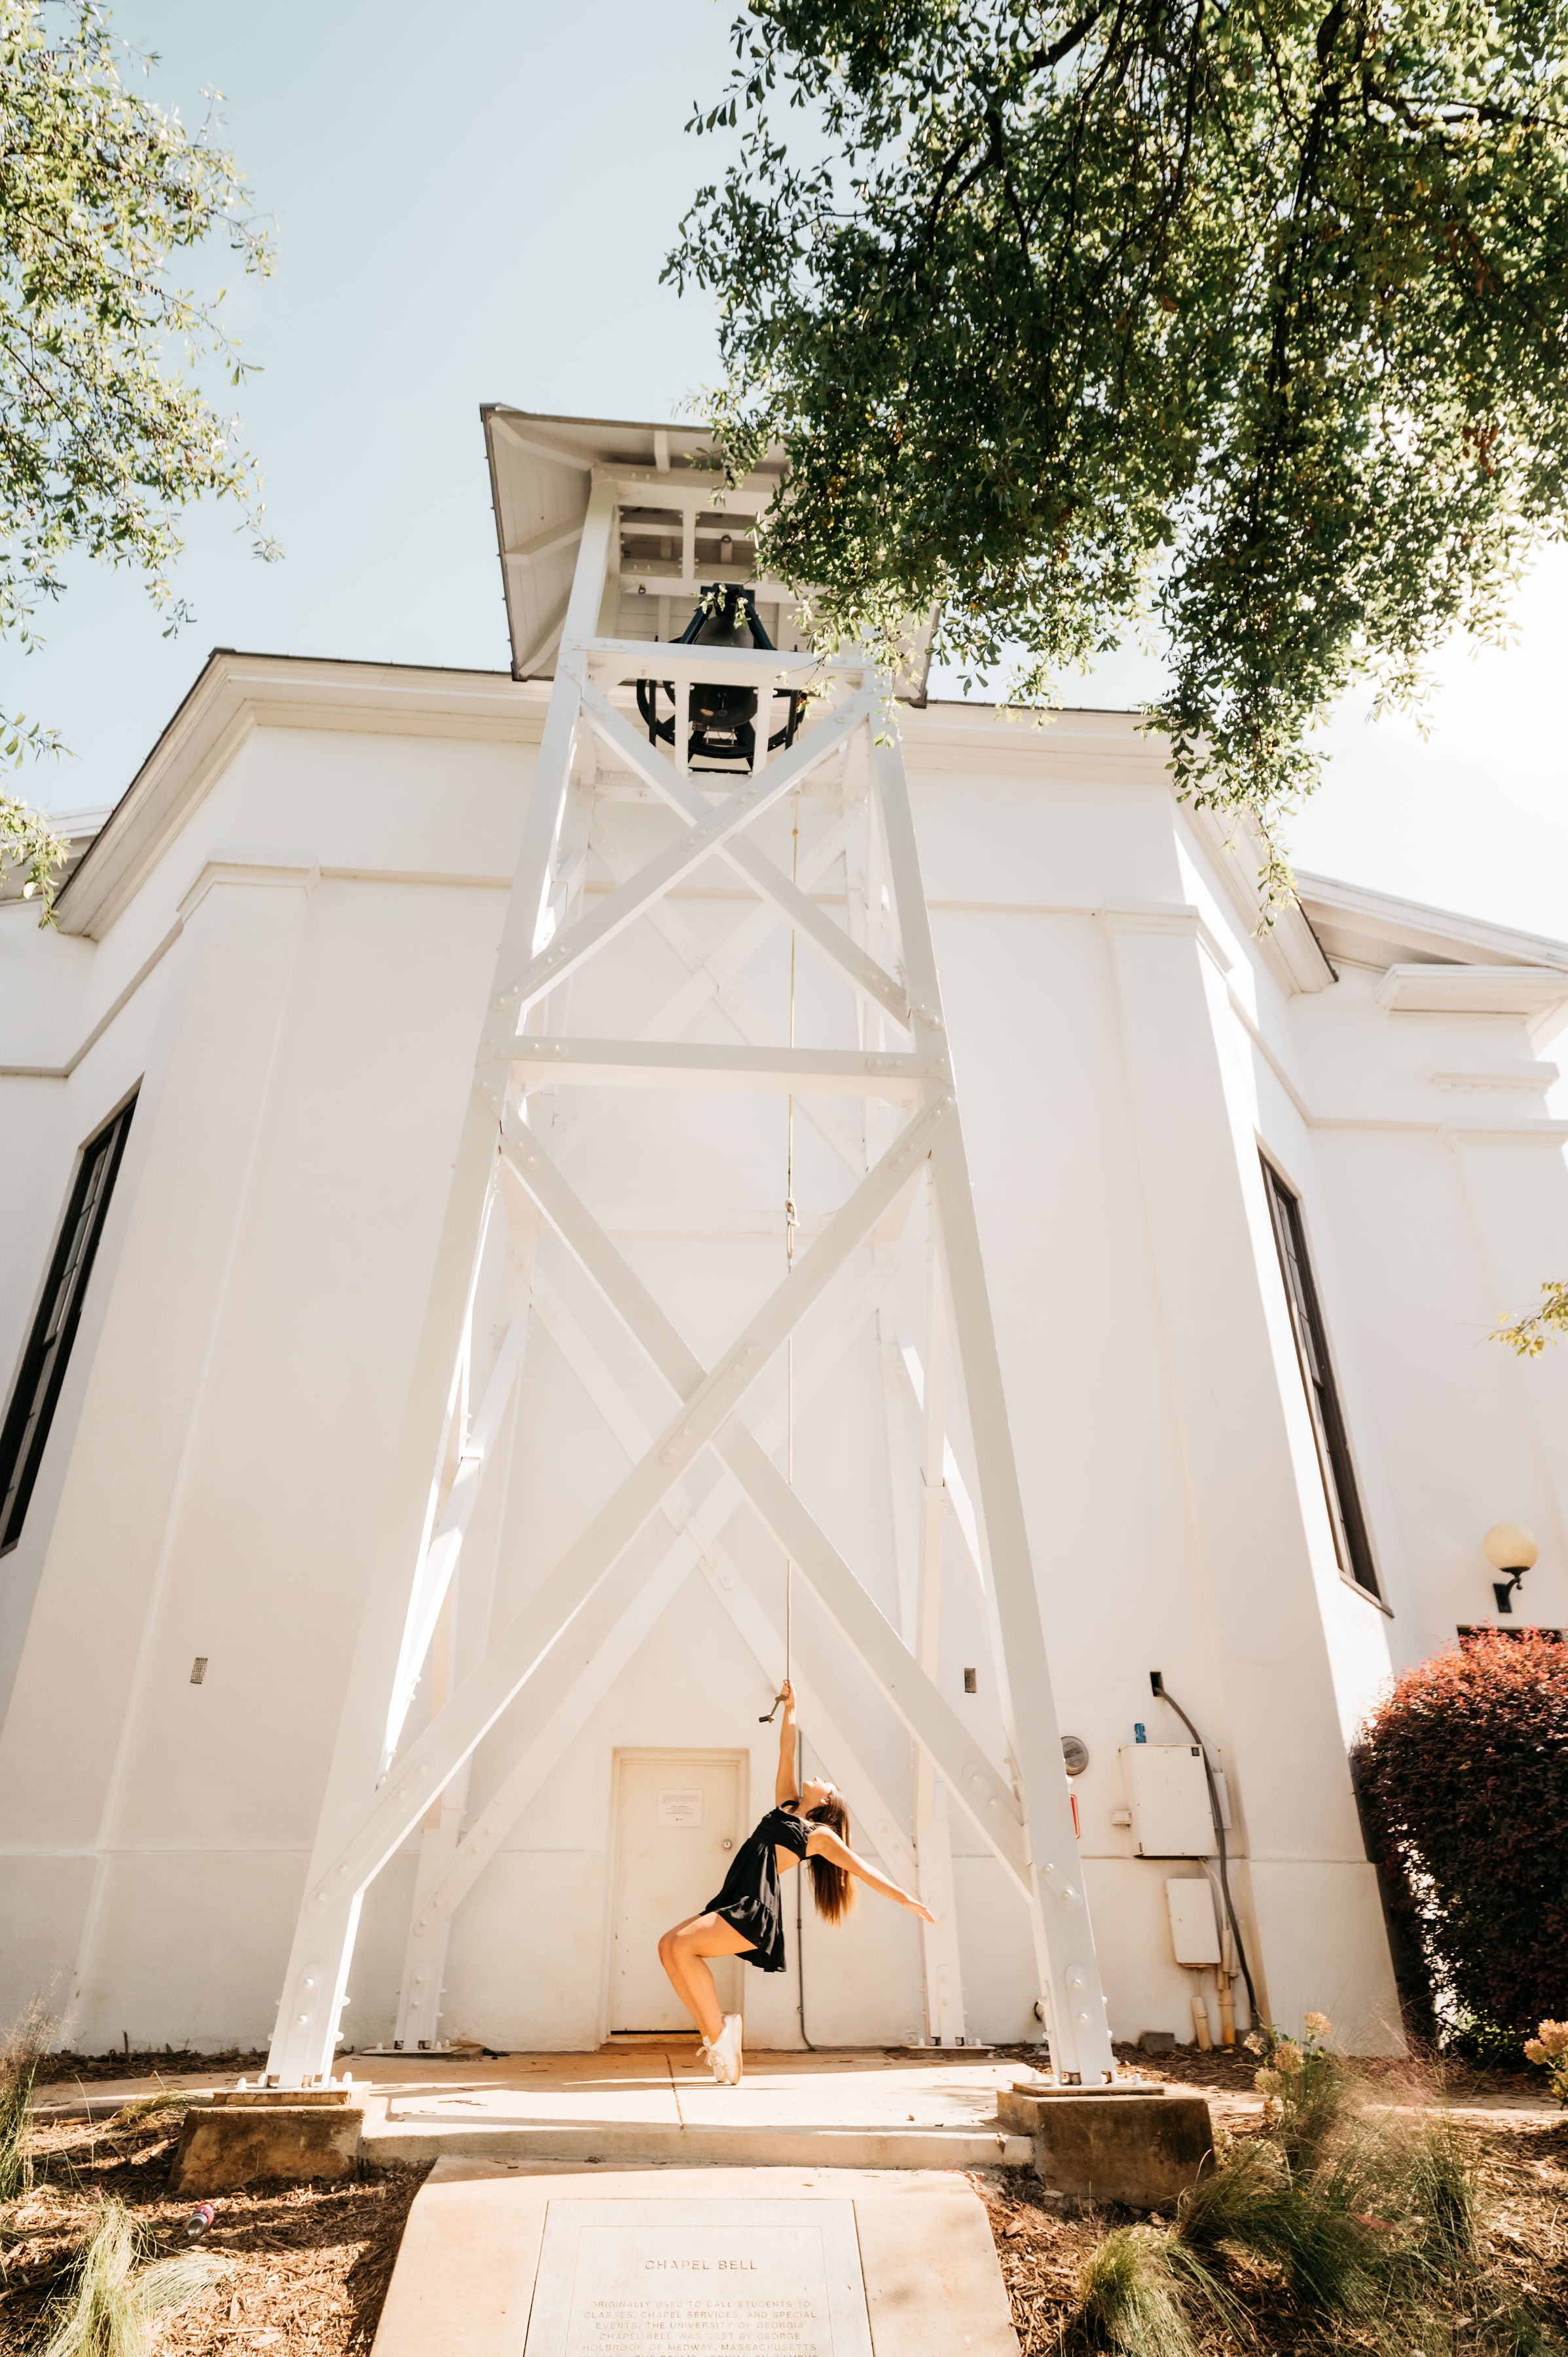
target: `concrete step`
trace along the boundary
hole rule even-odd
[[[695,2166],[802,2166],[859,2169],[957,2169],[987,2167],[1027,2168],[1033,2160],[1032,2138],[1000,2128],[979,2126],[832,2125],[770,2120],[671,2122],[597,2118],[580,2125],[490,2115],[482,2123],[454,2123],[448,2115],[423,2115],[401,2104],[391,2118],[374,2103],[368,2106],[360,2146],[361,2156],[381,2164],[423,2162],[450,2156],[536,2164],[545,2161],[603,2162]]]

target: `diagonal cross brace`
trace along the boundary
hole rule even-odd
[[[938,1759],[959,1803],[1024,1892],[1029,1896],[1028,1860],[1018,1801],[1010,1785],[983,1757],[962,1722],[922,1670],[855,1575],[744,1424],[735,1417],[718,1426],[712,1445],[775,1535],[796,1562],[910,1733]],[[711,1378],[557,1168],[532,1141],[520,1146],[513,1127],[503,1136],[502,1156],[675,1394],[695,1399]],[[914,1173],[925,1157],[913,1123],[884,1160]],[[927,1117],[935,1128],[942,1117],[940,1099]]]
[[[614,1680],[693,1567],[703,1571],[718,1599],[762,1664],[782,1641],[766,1611],[713,1536],[738,1503],[738,1483],[725,1478],[693,1512],[665,1505],[678,1526],[662,1560],[650,1577],[633,1549],[595,1590],[552,1655],[548,1695],[531,1684],[513,1705],[529,1734],[521,1753],[462,1835],[449,1867],[414,1918],[413,1934],[438,1932],[451,1921],[596,1701]],[[814,1692],[805,1673],[796,1669],[796,1684],[804,1717],[821,1730],[816,1744],[890,1869],[914,1885],[918,1869],[914,1851],[868,1772]],[[633,1458],[648,1444],[646,1428],[553,1290],[535,1275],[534,1307],[603,1414],[611,1415],[621,1447]],[[886,1268],[877,1272],[843,1323],[858,1333],[890,1279]],[[836,1342],[809,1372],[805,1389],[812,1394],[840,1361]],[[574,1346],[589,1359],[589,1371],[571,1353]]]
[[[732,839],[723,846],[723,856],[769,899],[882,1011],[904,1025],[908,1021],[908,1004],[902,986],[776,866],[763,850],[744,839]],[[582,711],[601,739],[618,754],[628,770],[695,823],[711,815],[713,810],[694,780],[639,737],[627,720],[591,681],[582,690]]]
[[[575,1614],[656,1512],[778,1351],[906,1184],[909,1165],[925,1157],[951,1099],[943,1098],[918,1115],[854,1192],[803,1259],[725,1352],[724,1363],[703,1380],[648,1451],[492,1645],[483,1661],[398,1760],[377,1803],[306,1899],[305,1918],[364,1889],[565,1631]],[[519,1173],[527,1186],[533,1167],[524,1153]]]
[[[912,1737],[937,1760],[956,1800],[1026,1897],[1030,1896],[1029,1861],[1017,1796],[991,1766],[959,1717],[765,1451],[737,1420],[731,1420],[716,1436],[715,1451],[744,1488],[761,1516],[812,1587]]]
[[[420,1566],[410,1600],[383,1743],[382,1770],[391,1762],[467,1532],[521,1358],[526,1327],[521,1319],[510,1326],[481,1404],[461,1451],[456,1477],[437,1526]]]
[[[791,751],[716,806],[707,806],[678,839],[528,961],[516,983],[491,1002],[494,1014],[512,1013],[518,1020],[539,1000],[639,917],[650,902],[664,895],[846,743],[852,729],[868,717],[875,704],[875,690],[862,690],[804,734]]]

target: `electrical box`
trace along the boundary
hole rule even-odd
[[[1206,1857],[1216,1853],[1217,1846],[1202,1751],[1198,1745],[1144,1743],[1122,1747],[1120,1753],[1131,1812],[1134,1854],[1150,1857]]]
[[[1211,1887],[1206,1877],[1182,1879],[1167,1879],[1165,1888],[1170,1919],[1176,1963],[1185,1966],[1218,1965],[1222,1959]]]

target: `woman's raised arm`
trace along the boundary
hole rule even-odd
[[[872,1889],[908,1910],[928,1923],[937,1920],[928,1907],[858,1857],[838,1835],[827,1827],[814,1825],[807,1844],[807,1857],[821,1856],[866,1883]]]
[[[781,1687],[783,1713],[780,1729],[779,1760],[776,1781],[776,1806],[783,1807],[790,1805],[799,1798],[797,1770],[796,1706],[792,1685],[787,1677]]]

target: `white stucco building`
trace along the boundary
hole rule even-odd
[[[1346,1742],[1389,1673],[1494,1616],[1487,1525],[1522,1523],[1541,1543],[1514,1620],[1568,1624],[1568,1356],[1521,1365],[1487,1340],[1497,1316],[1568,1269],[1568,1135],[1546,1050],[1568,1012],[1568,947],[1319,879],[1260,937],[1250,849],[1174,800],[1158,747],[1124,714],[1069,711],[1044,731],[934,700],[898,714],[1060,1724],[1088,1750],[1071,1790],[1113,2034],[1191,2029],[1191,1980],[1175,1960],[1164,1885],[1203,1863],[1137,1855],[1123,1748],[1187,1743],[1149,1677],[1158,1670],[1223,1769],[1232,1887],[1262,2005],[1284,2024],[1318,2006],[1368,2049],[1398,2035],[1387,1949],[1346,1764]],[[531,476],[492,416],[489,440],[519,676],[216,652],[71,876],[51,932],[20,902],[0,907],[0,2018],[43,1988],[80,2044],[252,2045],[270,2035],[361,1625],[387,1549],[413,1548],[400,1453],[449,1179],[550,690],[550,469]],[[771,1801],[783,1606],[780,1556],[742,1507],[714,1530],[664,1527],[629,1619],[523,1744],[504,1713],[474,1753],[465,1823],[511,1791],[449,1933],[440,2026],[504,2048],[575,2048],[672,2022],[651,1939],[722,1880],[725,1849]],[[466,1542],[498,1625],[571,1543],[664,1415],[558,1244],[510,1204],[492,1225],[476,1314],[475,1395],[514,1327],[522,1354]],[[777,1095],[721,1135],[709,1094],[646,1095],[607,1111],[587,1087],[536,1091],[529,1116],[694,1351],[714,1351],[783,1275],[785,1114]],[[794,1482],[891,1622],[915,1642],[923,1197],[865,1251],[796,1352]],[[789,932],[776,923],[738,963],[722,946],[758,903],[716,858],[615,946],[615,978],[693,1041],[786,1037]],[[856,1843],[905,1874],[917,1807],[910,1738],[809,1595],[795,1594],[806,1743],[850,1794]],[[804,2028],[815,2043],[901,2042],[933,2027],[909,1919],[868,1904],[842,1932],[805,1920]],[[965,2036],[1038,2036],[1028,1927],[997,1863],[955,1812],[950,1835]],[[972,1436],[956,1404],[936,1682],[991,1760],[1007,1746],[964,1512]],[[563,843],[572,905],[594,906],[669,825],[645,784],[581,745]],[[351,2045],[393,2036],[420,1861],[412,1839],[370,1886],[343,2022]],[[623,508],[616,612],[622,639],[678,633],[685,581],[744,577],[744,549],[641,540]],[[855,778],[828,763],[800,794],[800,882],[851,932],[878,922],[854,845]],[[858,1103],[800,1099],[793,1176],[804,1252],[875,1145]],[[416,1727],[475,1658],[474,1584],[436,1630],[408,1725]],[[548,431],[602,463],[668,466],[672,434],[554,420]],[[799,2042],[796,1970],[744,1988],[751,2045]],[[832,1028],[832,974],[801,952],[800,1006]],[[786,868],[795,850],[784,805],[758,823]],[[590,976],[566,1028],[602,1033]]]

